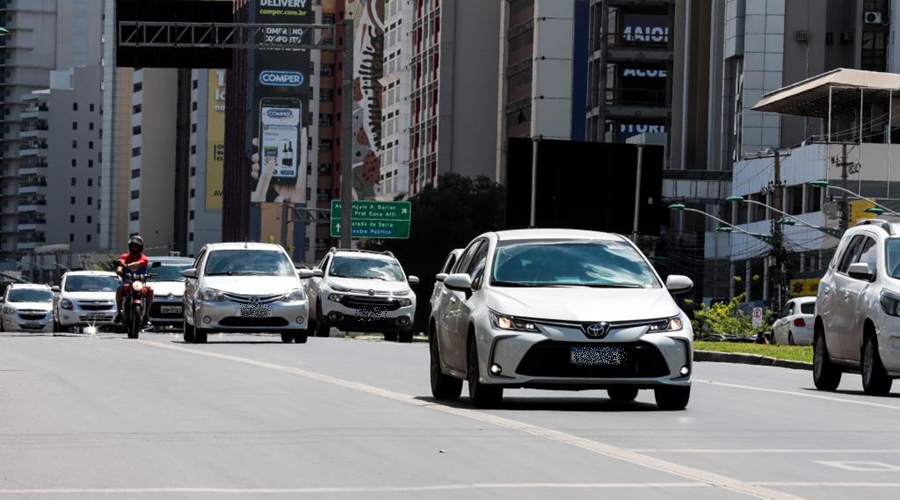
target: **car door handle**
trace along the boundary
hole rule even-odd
[[[844,298],[845,300],[849,300],[850,296],[849,292],[844,292]]]
[[[458,298],[456,296],[452,296],[450,300],[451,303],[455,303],[458,302]]]

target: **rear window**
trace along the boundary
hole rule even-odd
[[[815,307],[815,303],[813,302],[809,302],[811,303],[807,303],[801,304],[801,313],[804,314],[814,314]]]

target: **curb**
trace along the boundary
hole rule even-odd
[[[712,351],[702,351],[698,350],[694,351],[693,360],[698,361],[741,364],[771,366],[811,371],[814,364],[800,361],[784,360],[766,356],[749,354],[720,352]]]

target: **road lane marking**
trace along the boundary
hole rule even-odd
[[[815,482],[758,482],[758,485],[770,487],[816,488],[900,488],[900,482],[884,482],[880,483],[874,482],[827,482],[823,483]]]
[[[447,406],[417,399],[416,397],[361,383],[346,380],[302,369],[231,355],[186,348],[169,344],[142,340],[136,342],[149,346],[235,362],[296,375],[309,379],[416,406],[427,408],[518,431],[587,450],[613,459],[678,476],[765,500],[805,500],[800,497],[748,483],[725,476],[629,451],[624,449],[589,439],[472,409]]]
[[[856,472],[900,472],[900,466],[886,464],[881,462],[863,461],[815,461],[814,463]]]
[[[707,488],[711,485],[700,482],[666,482],[664,483],[496,483],[485,483],[398,487],[319,487],[297,488],[205,488],[201,487],[143,488],[70,488],[48,489],[0,489],[0,494],[147,494],[170,493],[211,493],[234,494],[304,494],[414,492],[485,489],[491,490],[508,489],[512,490],[521,489],[635,489],[658,488]]]
[[[849,450],[833,449],[665,449],[643,448],[632,448],[628,451],[639,453],[668,453],[691,454],[900,454],[900,449]]]
[[[892,405],[867,401],[854,400],[813,393],[805,393],[801,392],[735,384],[698,379],[693,379],[693,383],[702,383],[715,386],[748,390],[777,394],[788,395],[816,399],[836,402],[848,404],[852,404],[889,409],[897,411],[900,411],[900,405]]]

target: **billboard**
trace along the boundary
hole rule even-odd
[[[208,86],[207,98],[206,151],[206,198],[205,202],[206,210],[222,211],[224,161],[225,155],[225,70],[208,70],[207,76]]]
[[[287,52],[269,49],[254,49],[249,71],[252,91],[248,93],[249,102],[247,108],[251,114],[248,121],[251,157],[251,203],[276,202],[306,203],[307,142],[309,121],[309,84],[310,54],[308,50]],[[250,16],[253,24],[309,24],[315,22],[310,0],[252,0]],[[267,39],[294,43],[311,40],[312,32],[301,28],[271,28],[265,31]]]
[[[666,14],[623,12],[619,18],[619,30],[621,44],[638,47],[664,47],[668,45],[670,28],[670,17]]]
[[[667,103],[667,89],[668,75],[665,63],[630,63],[618,65],[616,69],[616,105],[652,106],[665,107]]]

